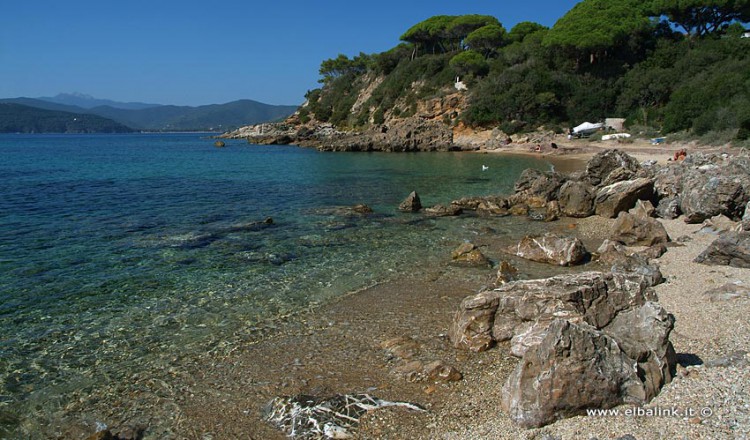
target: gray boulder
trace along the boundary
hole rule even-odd
[[[595,213],[603,217],[613,218],[617,216],[620,212],[629,210],[634,206],[637,200],[647,200],[653,198],[653,180],[645,178],[640,178],[630,181],[624,181],[603,187],[598,191],[595,200]]]
[[[676,354],[669,338],[674,327],[675,319],[673,315],[667,313],[658,303],[648,302],[639,307],[624,311],[616,316],[602,331],[615,340],[626,355],[638,363],[638,374],[643,386],[643,393],[636,396],[640,401],[647,402],[656,396],[661,388],[673,379],[676,362]]]
[[[750,232],[750,203],[749,201],[745,207],[745,208],[743,216],[741,220],[742,229],[745,231]]]
[[[732,219],[737,220],[741,217],[742,211],[747,200],[746,194],[741,182],[732,175],[724,174],[725,170],[719,167],[706,166],[706,169],[691,170],[685,177],[683,184],[684,189],[681,195],[681,210],[685,216],[685,223],[699,223],[718,214],[722,214]]]
[[[417,212],[421,210],[422,206],[421,201],[416,191],[412,191],[407,197],[398,207],[399,210],[405,212]]]
[[[626,402],[635,404],[643,403],[643,386],[637,374],[637,363],[625,354],[614,339],[587,325],[559,319],[553,321],[541,343],[529,349],[509,377],[502,390],[502,407],[516,423],[527,428],[540,427],[560,419],[580,414],[587,408],[610,408]]]
[[[647,216],[643,213],[636,215],[624,211],[619,213],[615,222],[612,227],[610,236],[612,240],[618,241],[630,246],[634,245],[651,246],[655,244],[669,242],[670,238],[664,226],[657,220]]]
[[[594,204],[595,194],[592,187],[588,184],[580,181],[567,181],[560,189],[558,199],[561,211],[565,215],[569,217],[584,218],[594,214]]]
[[[750,232],[727,232],[722,234],[703,252],[696,257],[694,261],[709,265],[720,265],[744,268],[750,268]]]
[[[680,201],[679,197],[668,197],[660,200],[656,208],[656,215],[661,218],[668,219],[673,219],[679,217],[681,213],[680,208]]]
[[[649,262],[648,258],[638,254],[624,255],[620,258],[612,262],[610,270],[612,274],[621,274],[625,276],[638,276],[648,286],[655,286],[664,282],[664,278],[657,263]]]
[[[617,179],[624,180],[629,179],[640,170],[640,165],[637,160],[625,153],[615,149],[598,153],[588,161],[585,173],[585,178],[592,186],[599,186],[609,179],[609,183],[616,183]],[[610,178],[610,176],[615,170],[619,170]]]
[[[525,169],[515,184],[514,189],[517,194],[522,196],[521,200],[538,207],[543,206],[546,202],[557,199],[559,189],[563,184],[564,180],[563,176],[556,172],[550,171],[545,172],[535,169]]]
[[[589,254],[580,239],[573,237],[562,237],[548,233],[542,236],[526,236],[516,245],[511,247],[509,251],[515,255],[528,260],[565,266],[575,265],[581,263],[586,257]]]

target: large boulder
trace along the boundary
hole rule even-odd
[[[681,210],[685,216],[685,223],[699,223],[718,214],[722,214],[737,221],[741,217],[747,198],[745,191],[740,181],[733,176],[723,174],[723,170],[718,167],[709,169],[691,171],[685,178],[683,184],[684,188],[681,198]]]
[[[643,386],[642,390],[643,394],[633,396],[644,402],[651,400],[665,384],[671,382],[676,364],[676,354],[669,338],[675,322],[674,316],[668,313],[657,303],[648,301],[645,305],[621,312],[602,331],[617,341],[620,347],[629,358],[638,362],[638,374]]]
[[[560,208],[563,214],[569,217],[581,218],[590,216],[594,214],[594,204],[595,194],[591,185],[580,181],[568,181],[560,188],[558,198]]]
[[[638,404],[643,403],[643,385],[638,376],[636,361],[627,356],[614,339],[585,324],[577,324],[561,319],[552,322],[542,342],[528,350],[508,379],[502,390],[502,407],[516,423],[526,428],[540,427],[560,419],[581,414],[588,408],[606,409],[625,403]]]
[[[588,253],[580,239],[573,237],[562,237],[551,234],[546,234],[542,236],[525,236],[517,245],[509,247],[509,251],[515,255],[529,260],[546,263],[555,264],[561,266],[568,266],[578,264],[584,261]]]
[[[495,342],[513,341],[513,355],[522,356],[526,349],[534,343],[533,339],[544,332],[550,322],[557,318],[563,318],[576,322],[585,322],[597,328],[602,328],[609,324],[617,314],[624,310],[639,306],[656,299],[654,293],[649,289],[650,283],[638,274],[605,274],[598,272],[585,272],[542,279],[508,282],[492,290],[486,290],[464,299],[454,317],[450,332],[451,339],[456,347],[479,351],[489,348]]]
[[[522,200],[530,202],[536,201],[535,205],[542,205],[548,201],[557,199],[559,188],[563,185],[564,179],[559,173],[551,171],[544,172],[536,169],[525,169],[516,182],[514,188],[516,194],[522,195]]]
[[[640,178],[630,181],[625,181],[619,182],[600,188],[595,199],[595,213],[603,217],[614,218],[621,212],[628,210],[634,206],[637,200],[647,200],[653,198],[653,180],[645,178]]]
[[[623,211],[619,213],[615,222],[612,227],[610,238],[630,246],[634,245],[651,246],[655,244],[669,242],[670,238],[666,230],[662,224],[654,218],[648,217],[642,214],[638,215]]]
[[[398,207],[399,210],[405,212],[417,212],[421,210],[422,206],[421,201],[416,191],[412,191],[407,197]]]
[[[750,268],[750,232],[727,232],[722,234],[703,252],[695,258],[695,262],[711,265],[722,265],[743,268]]]
[[[598,153],[588,161],[585,173],[585,178],[592,186],[599,186],[609,179],[609,184],[622,180],[627,180],[634,176],[640,169],[640,165],[636,159],[621,151],[614,149]],[[614,174],[610,180],[610,175],[616,170],[617,179]]]

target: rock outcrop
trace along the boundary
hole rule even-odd
[[[395,152],[418,151],[447,151],[455,148],[451,127],[441,122],[418,117],[392,120],[388,124],[378,125],[363,131],[341,131],[331,124],[325,123],[303,125],[287,122],[273,124],[269,123],[244,127],[234,132],[228,133],[223,137],[247,139],[249,143],[274,145],[289,144],[316,148],[323,151],[382,151]]]

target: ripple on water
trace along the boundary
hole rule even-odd
[[[483,226],[507,235],[529,226],[530,222],[470,218],[438,219],[396,213],[394,208],[411,189],[419,190],[425,204],[444,203],[464,195],[508,192],[516,176],[527,166],[548,167],[542,162],[463,155],[323,154],[304,149],[277,147],[245,147],[232,143],[220,152],[194,135],[125,136],[0,136],[5,162],[1,165],[0,236],[0,436],[49,437],[67,425],[83,424],[89,427],[114,416],[112,407],[124,412],[116,417],[143,417],[130,411],[131,406],[169,412],[165,404],[177,394],[182,375],[207,356],[231,353],[277,318],[293,314],[346,293],[405,274],[441,266],[455,243],[474,238]],[[375,210],[374,215],[350,215],[339,208],[365,202]],[[477,175],[487,161],[496,172]],[[170,418],[164,415],[164,432],[170,431]],[[259,223],[269,216],[274,218],[273,226]]]

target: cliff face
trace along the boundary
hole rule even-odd
[[[253,144],[291,144],[317,148],[324,151],[442,151],[479,148],[474,144],[457,145],[454,141],[454,127],[460,127],[465,131],[464,127],[456,124],[460,115],[467,107],[467,91],[458,91],[451,86],[445,87],[428,99],[415,99],[413,92],[417,92],[424,86],[419,81],[412,83],[409,90],[403,92],[388,109],[380,110],[372,104],[372,97],[385,80],[384,76],[367,76],[358,79],[359,87],[345,118],[350,121],[359,118],[361,125],[340,127],[328,122],[318,120],[310,108],[328,98],[325,93],[336,93],[325,88],[315,98],[317,102],[307,102],[285,121],[279,123],[250,125],[224,135],[225,138],[246,139]],[[361,115],[369,115],[363,122]]]

